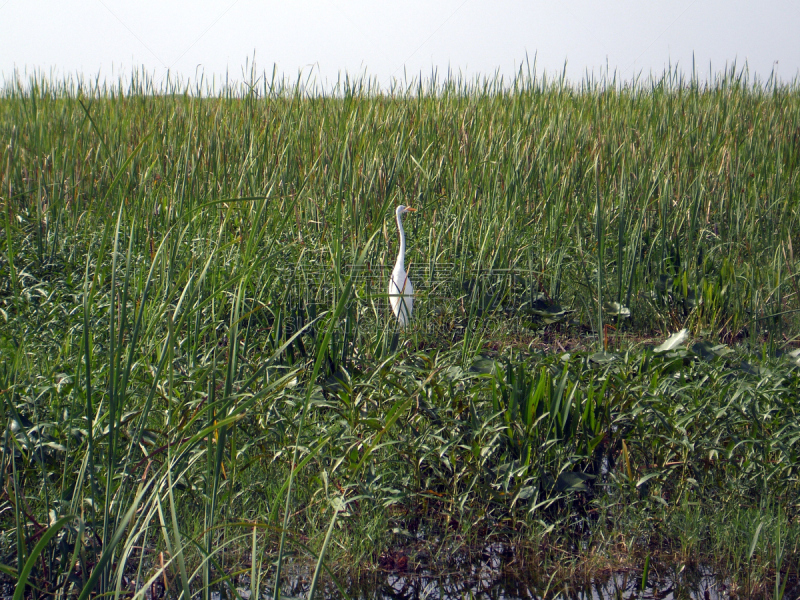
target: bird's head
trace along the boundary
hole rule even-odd
[[[398,218],[399,217],[404,214],[410,212],[416,212],[416,209],[414,208],[403,205],[399,205],[396,210],[396,214]]]

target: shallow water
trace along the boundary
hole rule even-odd
[[[628,598],[652,598],[662,600],[677,598],[692,598],[714,600],[729,598],[726,586],[715,580],[714,576],[704,576],[691,589],[687,586],[676,587],[671,581],[650,583],[641,591],[641,574],[623,572],[581,584],[572,583],[555,586],[533,586],[510,580],[498,581],[480,581],[476,583],[465,583],[449,579],[444,581],[422,577],[403,577],[391,578],[371,596],[361,596],[380,600],[399,599],[429,599],[444,600],[467,598],[502,600],[545,598],[571,598],[583,600],[606,600]]]
[[[392,565],[394,572],[381,571],[356,582],[341,582],[345,589],[345,595],[328,579],[315,596],[327,600],[447,600],[464,599],[497,600],[526,600],[559,598],[581,600],[627,600],[631,599],[654,600],[721,600],[744,597],[741,590],[729,581],[719,577],[707,566],[676,568],[652,566],[642,590],[642,569],[619,570],[581,581],[557,582],[536,577],[535,573],[518,569],[511,574],[513,554],[501,544],[486,546],[479,559],[451,561],[446,572],[423,569],[416,572],[401,572],[397,565],[403,562],[396,559]],[[290,559],[286,565],[282,597],[287,599],[307,598],[313,570],[307,563],[296,564]],[[254,600],[248,574],[235,577],[235,590],[225,582],[211,593],[211,600]],[[160,580],[144,592],[146,600],[174,597],[175,589],[165,590]],[[797,600],[800,596],[800,582],[795,576],[786,586],[783,600]],[[11,600],[15,587],[5,580],[0,587],[0,600]],[[260,588],[259,600],[271,600],[273,591],[266,580]],[[775,596],[771,588],[765,591],[770,598]]]
[[[487,548],[481,560],[462,565],[446,575],[423,571],[416,573],[379,573],[346,588],[347,597],[356,600],[438,600],[473,599],[490,600],[525,600],[559,598],[582,600],[652,599],[657,600],[722,600],[742,597],[731,582],[716,576],[710,568],[702,567],[675,569],[652,566],[642,590],[642,569],[612,572],[586,581],[559,582],[528,579],[519,574],[511,576],[503,569],[506,563],[504,550],[501,545]],[[282,591],[286,598],[307,598],[310,584],[310,573],[291,576],[285,583]],[[344,597],[334,585],[329,582],[318,596],[328,600],[338,600]],[[782,598],[795,600],[800,595],[800,586],[797,581],[790,581]],[[252,600],[246,576],[240,579],[237,591],[241,600]],[[237,595],[212,593],[212,600],[235,600]],[[261,597],[266,600],[272,597],[272,589],[262,589]]]

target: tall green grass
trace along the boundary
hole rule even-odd
[[[144,591],[165,581],[174,595],[205,597],[242,572],[277,599],[286,556],[302,555],[317,561],[312,592],[329,557],[373,564],[396,530],[439,528],[458,548],[491,536],[585,536],[610,553],[622,505],[647,522],[678,523],[692,502],[774,507],[797,514],[797,367],[783,352],[796,339],[800,100],[796,84],[760,83],[733,68],[706,85],[676,72],[628,85],[604,81],[575,85],[522,71],[514,80],[421,80],[382,94],[371,80],[346,80],[329,93],[262,77],[212,96],[170,81],[159,87],[141,73],[112,86],[84,80],[11,80],[0,93],[3,220],[0,289],[0,383],[6,417],[2,459],[3,572],[59,596]],[[396,250],[392,208],[401,202],[421,209],[406,221],[411,275],[421,292],[410,333],[396,332],[384,291]],[[743,343],[742,357],[708,343],[667,353],[619,352],[620,341],[665,334],[683,327],[705,340]],[[565,357],[518,351],[530,342],[554,334],[597,350]],[[747,559],[785,565],[787,536],[775,547],[757,539]],[[718,552],[740,566],[742,545],[736,540]]]

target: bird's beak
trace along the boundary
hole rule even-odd
[[[417,209],[409,207],[406,207],[405,211],[408,212],[416,212],[417,210]]]

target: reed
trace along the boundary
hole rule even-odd
[[[19,583],[16,595],[144,594],[161,586],[183,598],[222,589],[235,596],[243,573],[253,588],[280,598],[286,557],[302,556],[316,565],[310,592],[350,564],[370,569],[401,532],[420,527],[459,549],[500,537],[526,547],[576,548],[611,556],[622,538],[636,539],[630,555],[686,558],[691,551],[734,574],[745,567],[752,587],[767,577],[778,589],[797,568],[797,536],[798,368],[795,355],[800,293],[795,256],[800,202],[800,98],[797,83],[759,82],[735,66],[707,84],[676,71],[631,83],[588,80],[576,85],[522,69],[513,80],[420,79],[382,92],[371,79],[345,79],[328,91],[263,75],[213,94],[169,79],[160,87],[141,72],[114,85],[81,79],[12,78],[0,91],[3,224],[0,263],[0,386],[5,415],[0,475],[2,573]],[[419,293],[412,328],[398,333],[387,306],[386,285],[396,249],[391,211],[400,202],[420,209],[407,223],[409,272]],[[662,353],[643,343],[686,327],[692,340]],[[713,530],[721,513],[743,524]],[[766,511],[758,532],[747,528],[757,510]]]

